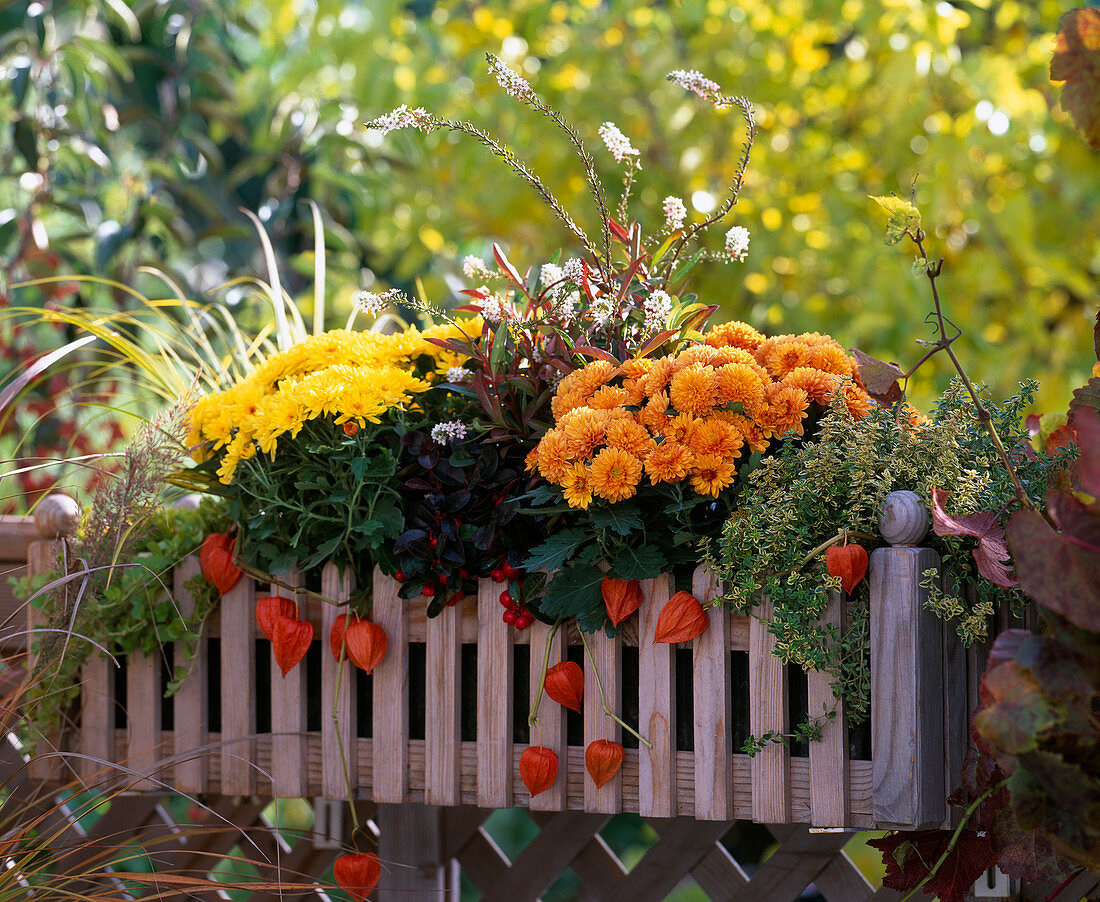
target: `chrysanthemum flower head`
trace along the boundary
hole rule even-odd
[[[669,441],[688,445],[696,427],[697,420],[689,414],[680,414],[667,420],[661,434]]]
[[[694,464],[695,458],[691,450],[685,445],[666,439],[654,448],[646,459],[645,468],[651,482],[655,484],[662,482],[678,482],[685,478]]]
[[[812,367],[800,366],[790,371],[782,380],[783,384],[804,390],[812,401],[819,404],[829,404],[839,377],[835,374],[829,373]]]
[[[715,347],[730,346],[753,351],[765,340],[764,335],[748,324],[738,321],[732,321],[716,325],[706,335],[704,340],[707,344]]]
[[[789,337],[775,342],[768,351],[763,362],[768,372],[774,380],[780,380],[796,367],[808,365],[810,350],[808,346],[797,337]]]
[[[745,413],[754,417],[764,400],[766,383],[751,365],[744,363],[730,363],[716,369],[716,404],[721,405],[740,403]]]
[[[587,407],[579,407],[574,409],[560,419],[558,428],[563,429],[571,461],[586,460],[599,445],[603,444],[610,416],[606,410],[597,410]]]
[[[579,462],[570,465],[563,475],[560,484],[563,489],[564,498],[571,507],[582,509],[587,509],[593,498],[592,478],[590,468],[584,464]]]
[[[716,417],[710,417],[698,423],[689,441],[689,446],[698,459],[707,456],[716,456],[725,459],[736,459],[740,454],[743,443],[741,432],[736,425]]]
[[[678,412],[702,415],[713,409],[716,399],[716,388],[713,368],[694,362],[683,368],[672,377],[670,389],[670,400],[673,406]]]
[[[691,469],[691,483],[694,490],[699,494],[717,497],[721,491],[732,484],[736,476],[736,468],[734,462],[714,455],[696,456],[695,466]]]
[[[635,456],[644,460],[650,452],[653,441],[646,428],[630,418],[619,418],[610,423],[606,432],[606,443],[608,447],[620,448]]]
[[[537,447],[538,455],[538,471],[543,478],[558,485],[572,462],[564,430],[559,427],[550,430],[544,434]]]
[[[838,344],[831,344],[823,343],[810,348],[806,364],[822,371],[848,377],[853,375],[854,369],[851,358]]]
[[[603,448],[594,458],[590,468],[592,488],[597,495],[613,503],[625,500],[636,494],[637,486],[642,474],[643,464],[638,458],[619,448]]]
[[[802,419],[808,414],[809,398],[805,391],[779,383],[774,383],[765,389],[766,406],[757,420],[762,431],[768,431],[774,436],[782,436],[792,431],[799,435],[803,434]]]

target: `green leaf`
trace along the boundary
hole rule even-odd
[[[582,627],[598,619],[600,626],[606,615],[602,599],[601,586],[604,574],[596,565],[573,562],[562,567],[547,585],[540,607],[543,612],[552,617],[576,617],[581,620]]]
[[[643,527],[639,508],[631,502],[623,502],[589,509],[589,515],[593,527],[597,529],[610,529],[622,536],[627,536],[632,532]]]
[[[545,541],[531,550],[523,565],[523,570],[536,570],[545,569],[549,572],[559,569],[573,554],[577,548],[588,536],[585,530],[579,529],[568,529],[551,536]]]
[[[610,562],[611,566],[610,574],[616,578],[625,580],[634,579],[651,579],[666,571],[668,567],[668,562],[664,554],[658,549],[648,545],[644,545],[638,548],[625,548]]]

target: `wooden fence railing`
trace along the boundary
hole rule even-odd
[[[899,498],[882,523],[885,537],[899,544],[873,552],[870,569],[871,695],[870,755],[857,753],[843,708],[800,756],[788,745],[770,744],[753,758],[736,751],[746,733],[787,732],[798,713],[817,714],[834,703],[828,674],[799,675],[774,656],[766,601],[749,618],[709,607],[710,627],[696,640],[675,647],[651,642],[656,614],[673,589],[669,576],[646,581],[636,628],[587,637],[607,702],[619,714],[635,720],[653,747],[628,748],[621,773],[599,790],[584,772],[583,748],[597,737],[622,741],[618,727],[602,710],[593,668],[580,657],[579,633],[560,631],[551,644],[550,663],[572,658],[582,663],[586,679],[583,717],[576,718],[544,698],[535,735],[525,728],[528,705],[542,679],[543,652],[550,628],[539,622],[520,633],[500,620],[499,584],[482,580],[477,598],[427,620],[424,602],[399,599],[397,582],[375,572],[372,616],[390,637],[387,656],[370,677],[331,658],[326,637],[339,608],[300,595],[300,610],[316,627],[314,644],[304,663],[283,678],[254,622],[255,599],[270,590],[246,578],[222,598],[189,675],[171,700],[162,697],[168,667],[160,657],[134,655],[119,664],[97,657],[84,667],[78,732],[65,741],[77,772],[89,778],[108,762],[121,762],[140,778],[137,789],[226,794],[370,799],[378,803],[420,802],[438,806],[528,807],[533,811],[636,812],[640,815],[856,828],[918,827],[944,822],[945,799],[965,748],[966,680],[950,673],[962,659],[949,633],[923,606],[922,573],[939,562],[934,552],[903,543],[920,541],[927,517],[912,498]],[[527,744],[542,744],[559,752],[560,774],[551,789],[531,799],[518,774],[519,756]],[[322,594],[339,602],[353,593],[348,578],[331,565],[324,569]],[[189,558],[174,572],[175,601],[185,610],[191,601],[184,585],[199,567]],[[716,595],[715,579],[700,567],[691,589],[704,604]],[[46,539],[30,547],[32,566],[47,566],[54,556]],[[836,595],[823,618],[843,628],[845,602]],[[40,779],[61,778],[58,757],[36,764]]]

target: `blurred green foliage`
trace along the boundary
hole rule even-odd
[[[614,121],[643,152],[634,213],[649,230],[659,227],[662,198],[675,193],[701,213],[729,182],[742,132],[735,112],[717,113],[662,79],[673,68],[695,68],[757,104],[762,128],[742,198],[729,220],[753,232],[747,263],[701,267],[692,287],[729,317],[744,318],[771,332],[821,329],[886,360],[914,361],[930,302],[904,251],[883,247],[884,222],[866,196],[915,191],[934,253],[946,257],[943,286],[950,313],[966,333],[957,348],[997,393],[1010,394],[1024,376],[1041,380],[1040,409],[1060,409],[1089,370],[1090,322],[1100,261],[1100,198],[1095,157],[1057,105],[1058,88],[1047,79],[1054,32],[1065,5],[1057,0],[957,0],[923,4],[914,0],[690,0],[664,6],[609,0],[455,3],[325,0],[135,0],[74,0],[65,4],[17,3],[0,9],[0,257],[9,280],[72,270],[140,282],[138,264],[160,265],[193,292],[259,269],[257,242],[237,208],[256,209],[300,277],[290,290],[303,293],[313,268],[306,197],[320,202],[329,225],[331,318],[342,321],[355,289],[377,282],[411,289],[420,277],[431,300],[447,300],[458,283],[458,259],[499,239],[521,267],[543,261],[569,238],[523,183],[475,144],[452,134],[395,133],[384,142],[361,123],[404,103],[485,126],[515,146],[591,233],[598,227],[577,164],[561,132],[505,95],[485,72],[484,51],[498,52],[587,135],[612,195],[621,172],[595,136],[601,122]],[[919,372],[912,393],[924,405],[946,384],[945,360]],[[88,300],[88,288],[38,302]]]

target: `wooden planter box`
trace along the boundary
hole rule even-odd
[[[870,760],[850,758],[848,728],[842,709],[803,758],[774,743],[752,758],[734,751],[738,723],[754,735],[791,728],[792,687],[801,693],[801,680],[771,653],[775,640],[761,622],[770,616],[766,600],[749,618],[711,607],[709,629],[694,642],[671,646],[651,642],[657,612],[673,590],[668,576],[645,582],[637,626],[613,638],[598,634],[588,638],[608,702],[619,713],[636,711],[640,730],[653,747],[628,748],[621,774],[598,790],[583,769],[584,745],[597,738],[621,739],[617,725],[603,714],[592,668],[587,665],[583,722],[570,727],[565,710],[544,696],[540,712],[541,744],[558,751],[561,770],[551,789],[531,799],[518,775],[519,754],[540,735],[524,735],[528,705],[540,682],[548,627],[538,622],[521,634],[500,620],[500,584],[482,580],[479,595],[428,620],[423,601],[399,600],[397,582],[375,573],[373,618],[389,633],[388,655],[369,677],[331,657],[327,634],[340,609],[302,597],[301,610],[316,626],[314,647],[304,663],[283,679],[254,621],[254,602],[269,590],[245,578],[225,597],[210,623],[194,668],[170,703],[162,699],[163,662],[155,657],[131,656],[121,671],[104,658],[91,661],[84,669],[79,729],[68,745],[73,769],[88,782],[119,773],[99,762],[119,762],[131,772],[138,790],[367,800],[440,806],[527,807],[536,811],[635,812],[647,817],[687,816],[716,822],[748,817],[758,822],[854,828],[914,828],[940,824],[948,817],[944,800],[960,767],[966,744],[966,685],[963,655],[950,630],[923,607],[922,572],[940,563],[934,551],[900,545],[878,550],[871,556],[871,691]],[[828,675],[812,672],[805,676],[805,709],[816,714],[833,703]],[[346,600],[353,588],[331,564],[323,571],[323,595]],[[551,646],[550,664],[564,659],[580,645],[579,635],[561,630]],[[174,573],[176,602],[187,608],[185,582],[199,570],[191,558]],[[704,603],[716,595],[716,582],[702,567],[694,573],[693,591]],[[36,775],[45,780],[62,778],[57,757],[37,762]],[[824,616],[842,627],[844,600],[837,595]],[[31,560],[49,561],[47,542],[31,548]]]

